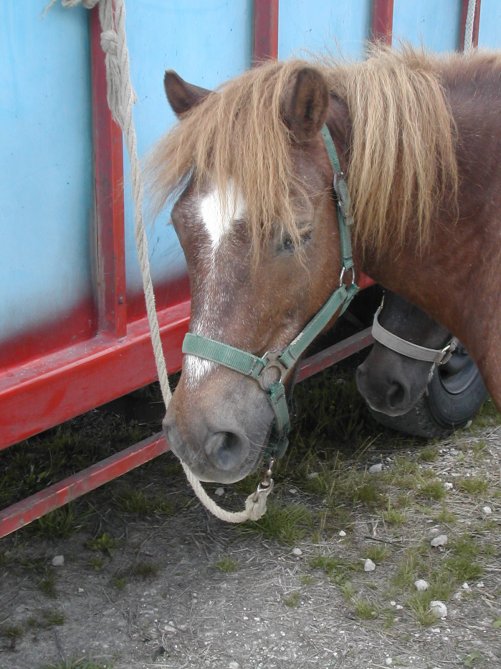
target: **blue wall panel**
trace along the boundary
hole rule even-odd
[[[90,292],[89,228],[92,200],[92,157],[90,107],[89,44],[86,12],[80,9],[69,11],[56,6],[44,17],[43,12],[44,3],[39,0],[2,0],[0,6],[0,186],[0,342],[31,325],[55,318],[83,300]]]
[[[251,62],[252,32],[252,0],[185,0],[179,2],[160,0],[146,2],[142,0],[128,3],[127,24],[132,80],[138,97],[135,109],[135,119],[140,154],[144,154],[176,121],[166,99],[163,87],[163,77],[165,69],[175,69],[184,79],[207,88],[213,88],[248,68]],[[168,224],[168,211],[149,227],[150,254],[153,280],[157,282],[184,272],[184,259],[173,230]],[[126,249],[128,290],[138,292],[141,283],[133,236],[133,215],[128,178],[126,178]],[[128,176],[128,163],[126,159],[124,169]]]
[[[458,48],[461,10],[461,2],[457,0],[421,0],[417,1],[403,0],[395,0],[394,5],[393,36],[393,42],[396,46],[399,40],[407,41],[417,46],[423,45],[427,50],[438,51],[451,51]]]
[[[500,0],[482,0],[480,7],[479,42],[479,47],[501,49],[501,4]]]
[[[323,0],[310,0],[306,2],[299,0],[280,0],[278,55],[282,59],[293,56],[307,59],[311,57],[307,52],[330,54],[336,56],[340,55],[359,59],[363,54],[364,43],[369,34],[371,4],[370,0],[338,0],[334,2],[327,2]]]

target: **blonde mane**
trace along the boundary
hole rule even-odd
[[[406,47],[399,51],[378,47],[371,50],[368,60],[352,64],[315,64],[325,78],[332,93],[346,102],[350,119],[348,182],[351,196],[356,236],[365,247],[378,250],[390,239],[397,245],[402,243],[410,224],[414,226],[418,241],[423,244],[429,239],[430,227],[437,206],[456,208],[458,182],[455,141],[455,125],[442,89],[441,74],[447,67],[447,60],[430,57]],[[148,169],[157,210],[163,206],[169,197],[177,195],[190,176],[200,183],[208,179],[217,185],[224,199],[232,183],[241,192],[247,205],[246,221],[255,247],[278,226],[297,240],[299,232],[294,218],[292,194],[302,190],[302,185],[295,173],[290,150],[291,136],[280,114],[281,101],[293,75],[308,63],[295,60],[286,62],[269,62],[228,82],[194,108],[158,143],[149,160]]]

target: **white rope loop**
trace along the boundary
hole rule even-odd
[[[148,242],[142,214],[144,191],[141,171],[137,150],[137,141],[132,112],[136,99],[131,82],[125,24],[125,7],[124,0],[61,0],[63,7],[71,8],[80,5],[90,9],[99,4],[99,15],[101,26],[101,45],[104,52],[107,76],[107,101],[113,117],[122,130],[130,160],[131,179],[134,208],[134,225],[136,245],[141,272],[148,320],[159,382],[165,406],[169,405],[172,395],[169,384],[167,369],[161,341],[149,261]],[[245,510],[240,512],[230,512],[223,509],[207,495],[200,482],[189,469],[185,463],[181,462],[187,478],[200,501],[214,515],[225,522],[240,523],[249,520],[258,520],[266,511],[266,500],[273,486],[252,494],[247,498]],[[58,0],[51,0],[45,11],[49,10]]]
[[[464,52],[466,53],[470,51],[474,48],[473,43],[473,31],[476,8],[476,0],[469,0],[467,9],[467,13],[465,23],[464,48]]]

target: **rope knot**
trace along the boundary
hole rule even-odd
[[[115,56],[117,55],[118,47],[118,36],[115,30],[106,30],[101,33],[101,46],[104,52],[110,55]]]

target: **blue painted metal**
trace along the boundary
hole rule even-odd
[[[251,67],[252,0],[227,0],[223,1],[183,0],[183,2],[153,3],[133,2],[127,3],[127,28],[132,80],[138,97],[135,114],[140,154],[144,154],[175,122],[175,118],[166,100],[163,85],[163,77],[165,69],[175,69],[186,80],[207,88],[213,88]],[[168,224],[168,209],[148,230],[153,281],[157,282],[178,276],[185,271],[184,259],[173,229]],[[137,293],[141,285],[133,234],[133,218],[127,160],[124,164],[125,181],[126,256],[128,291]]]
[[[457,0],[421,0],[417,1],[395,0],[394,7],[393,30],[393,44],[397,45],[399,40],[407,41],[416,46],[423,45],[426,49],[434,51],[452,51],[458,49],[461,8],[461,2]]]
[[[89,52],[89,39],[86,13],[83,9],[70,12],[56,6],[47,17],[43,15],[43,4],[38,0],[2,0],[0,6],[0,174],[0,342],[32,327],[58,318],[91,294],[90,240],[89,229],[93,206]]]
[[[501,46],[501,2],[498,0],[481,0],[480,11],[479,40],[479,47],[499,49]]]
[[[325,0],[310,0],[306,2],[299,0],[281,0],[279,12],[279,58],[284,59],[292,56],[309,59],[312,53],[327,53],[355,58],[362,58],[364,45],[369,35],[371,12],[371,0],[338,0],[334,2],[325,2]]]

